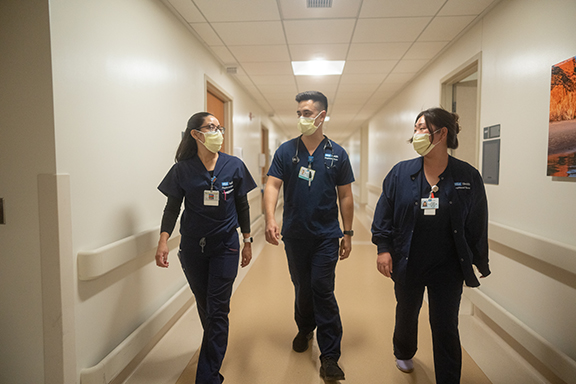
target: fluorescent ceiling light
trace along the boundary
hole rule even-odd
[[[310,61],[292,61],[292,64],[294,75],[313,75],[317,76],[326,75],[341,75],[346,61],[335,61],[315,60]]]

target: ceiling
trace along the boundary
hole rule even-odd
[[[242,85],[278,126],[290,136],[294,136],[296,123],[296,93],[308,90],[319,90],[328,97],[330,121],[326,123],[325,133],[338,142],[344,140],[370,118],[396,93],[410,82],[420,72],[499,0],[163,0],[228,70]],[[294,76],[290,61],[303,61],[312,59],[346,60],[343,75],[319,76]],[[318,6],[332,5],[329,7],[308,7],[308,3]]]

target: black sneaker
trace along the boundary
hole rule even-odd
[[[345,380],[345,376],[342,370],[335,359],[328,357],[321,359],[320,377],[326,381],[330,381]]]
[[[300,332],[299,331],[293,341],[293,350],[299,353],[301,353],[307,350],[309,346],[309,342],[313,336],[313,332],[306,333]]]

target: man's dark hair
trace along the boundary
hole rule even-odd
[[[323,110],[327,111],[328,107],[328,101],[325,95],[320,92],[316,91],[307,91],[297,94],[295,100],[299,103],[302,101],[312,100],[320,105],[319,111]]]

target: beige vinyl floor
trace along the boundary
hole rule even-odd
[[[304,384],[325,383],[319,376],[319,351],[315,340],[310,349],[302,354],[291,350],[291,342],[297,331],[293,318],[293,288],[289,275],[284,249],[282,243],[277,247],[267,244],[232,297],[230,320],[230,334],[228,350],[221,371],[227,384]],[[423,384],[434,383],[433,361],[430,331],[426,303],[422,309],[420,318],[419,341],[419,350],[415,357],[415,371],[410,374],[401,373],[395,366],[392,350],[392,338],[395,303],[392,281],[379,274],[375,266],[375,248],[370,242],[370,232],[355,220],[352,255],[337,265],[336,294],[339,303],[344,330],[340,363],[346,375],[345,383],[416,383]],[[462,384],[491,383],[465,350],[463,356]],[[196,352],[179,378],[177,384],[194,383],[198,353]]]

